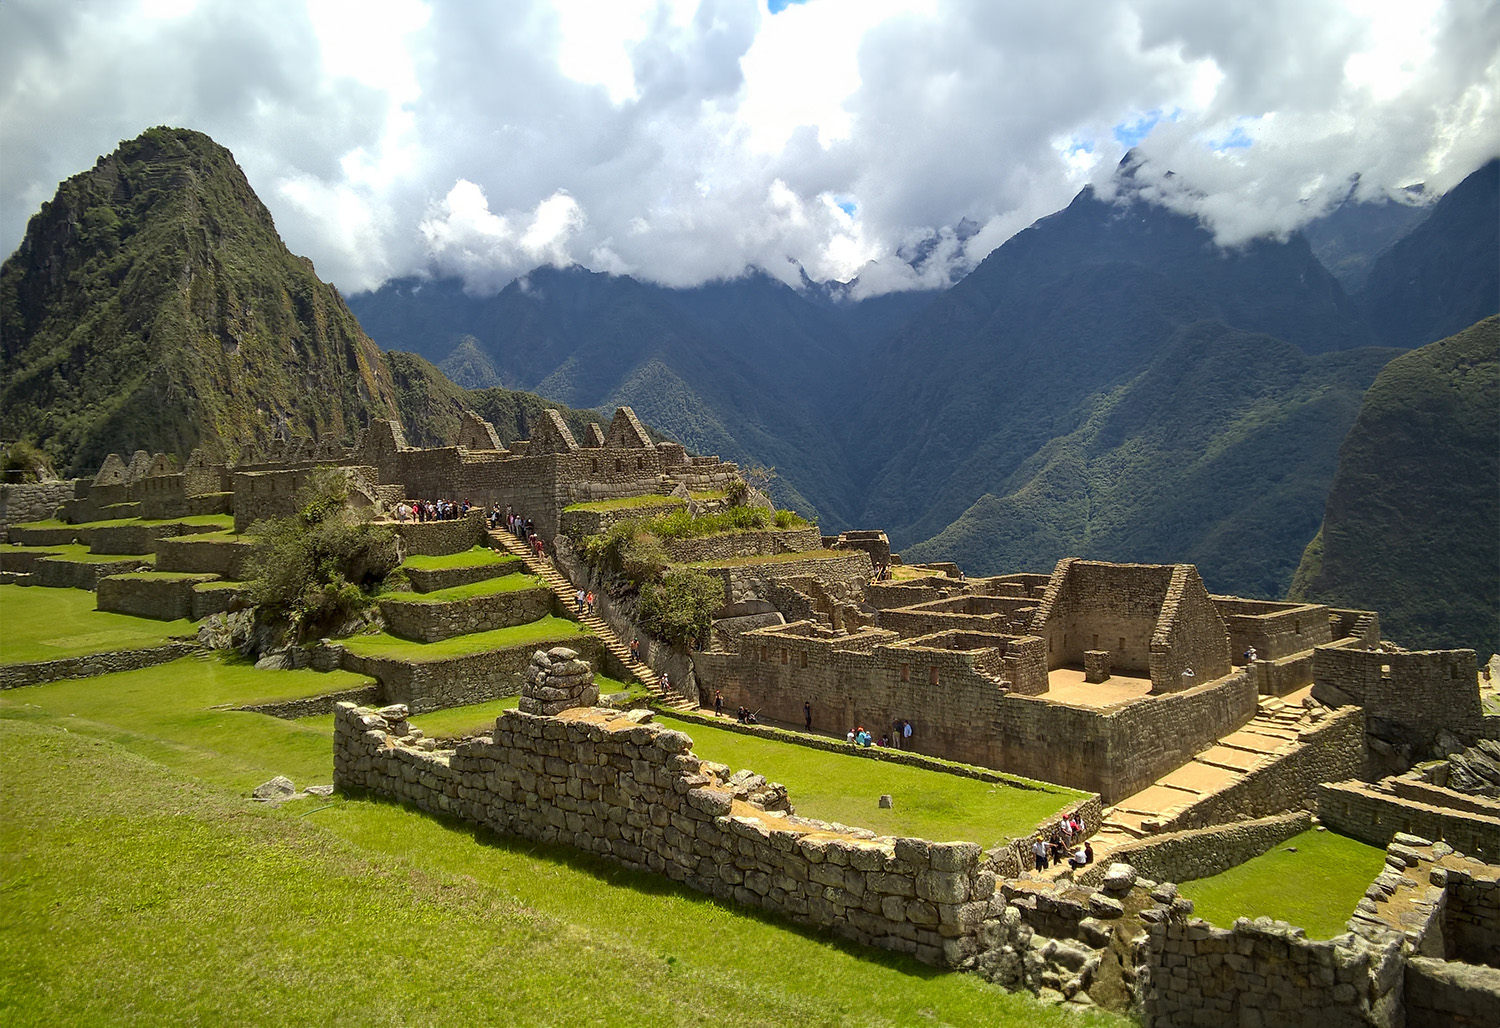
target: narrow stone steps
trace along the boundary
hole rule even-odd
[[[509,532],[494,529],[488,533],[490,539],[506,552],[523,559],[529,572],[539,577],[559,599],[570,617],[591,630],[608,650],[640,681],[653,691],[662,705],[684,710],[695,710],[698,706],[682,696],[663,687],[660,676],[646,664],[634,657],[629,648],[603,619],[590,612],[580,614],[576,608],[576,587],[563,576],[547,558],[537,556],[525,543]]]

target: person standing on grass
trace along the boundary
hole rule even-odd
[[[804,715],[805,727],[809,732],[812,728],[812,713],[810,701],[804,701]]]

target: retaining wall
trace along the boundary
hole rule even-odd
[[[1431,805],[1402,798],[1379,787],[1355,781],[1321,784],[1318,789],[1318,815],[1323,822],[1342,833],[1376,846],[1386,846],[1397,832],[1443,841],[1463,852],[1486,861],[1500,860],[1500,819]]]
[[[399,637],[427,642],[435,642],[459,636],[527,624],[554,613],[555,597],[545,585],[531,588],[499,592],[446,602],[438,602],[393,598],[381,599],[379,605],[389,632]]]
[[[249,562],[257,544],[248,539],[235,540],[220,538],[209,540],[200,540],[188,535],[158,540],[156,569],[162,571],[197,572],[214,574],[232,581],[245,580],[249,575]]]
[[[487,528],[483,510],[471,510],[467,516],[452,521],[406,522],[395,526],[405,554],[441,556],[463,552],[487,541]]]
[[[756,906],[865,944],[911,954],[924,963],[945,967],[963,957],[956,937],[987,914],[996,884],[994,874],[980,869],[978,844],[884,838],[761,810],[736,797],[723,768],[695,757],[688,735],[601,708],[577,708],[552,719],[510,711],[498,717],[492,738],[467,741],[450,751],[428,753],[401,745],[396,724],[343,703],[336,712],[334,779],[339,788],[373,791],[488,827],[498,833],[575,846],[632,868],[655,872],[722,899]]]
[[[192,617],[195,587],[216,580],[216,576],[197,574],[168,574],[149,572],[144,574],[113,575],[99,579],[97,585],[97,609],[144,618],[170,621]]]
[[[154,647],[131,650],[113,651],[47,661],[0,665],[0,690],[40,684],[67,679],[86,678],[118,672],[138,670],[176,660],[195,651],[197,646],[186,642],[173,642]]]
[[[801,528],[756,530],[693,538],[663,540],[663,547],[672,563],[684,563],[816,550],[821,547],[821,537],[815,525]]]
[[[340,659],[341,668],[377,678],[381,682],[385,702],[407,704],[415,714],[456,706],[474,704],[519,694],[521,680],[534,652],[559,643],[542,641],[478,654],[418,662],[382,657],[363,657],[344,649]],[[560,643],[580,652],[584,659],[598,667],[605,648],[596,636],[575,636]]]
[[[138,559],[89,561],[58,558],[49,558],[38,561],[32,573],[35,585],[58,588],[95,589],[99,579],[107,576],[153,570],[154,566],[153,557],[142,557]]]
[[[15,524],[43,520],[53,517],[59,507],[74,496],[76,479],[56,482],[4,484],[0,486],[0,542],[5,540],[7,530]]]
[[[525,564],[519,557],[508,560],[466,567],[425,570],[407,567],[403,569],[414,589],[421,594],[475,583],[526,570]]]

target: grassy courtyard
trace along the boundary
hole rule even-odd
[[[44,661],[116,650],[145,648],[160,645],[170,636],[192,635],[197,627],[188,620],[162,622],[95,610],[96,594],[84,590],[0,585],[0,664]]]
[[[962,975],[939,972],[901,957],[844,944],[572,851],[500,838],[387,802],[336,797],[262,808],[245,799],[249,787],[280,772],[300,785],[331,780],[331,729],[215,707],[347,687],[354,677],[266,671],[214,658],[188,658],[160,669],[12,690],[0,701],[0,1024],[452,1025],[461,1023],[647,1025],[1006,1025],[1126,1024],[1104,1014],[1085,1022]]]
[[[367,657],[390,657],[415,663],[483,653],[514,646],[547,644],[564,645],[578,637],[592,634],[576,622],[549,616],[525,625],[460,636],[432,643],[410,641],[384,633],[352,637],[343,642],[352,653]]]
[[[518,558],[486,546],[475,546],[468,550],[446,555],[409,555],[403,562],[403,567],[424,571],[477,567],[514,562],[519,566],[524,565]]]
[[[1194,901],[1197,915],[1226,928],[1238,917],[1268,916],[1304,928],[1309,938],[1325,939],[1342,933],[1357,903],[1384,863],[1385,850],[1330,832],[1313,830],[1299,834],[1245,863],[1213,877],[1182,883],[1181,893]]]
[[[987,847],[1032,833],[1038,822],[1084,795],[1061,787],[1022,789],[863,757],[851,753],[829,752],[661,716],[657,719],[693,737],[695,753],[708,760],[729,765],[734,770],[748,768],[786,786],[797,814],[870,829],[880,834],[926,838],[939,841],[968,840]],[[894,797],[894,807],[882,810],[877,802],[883,793]]]

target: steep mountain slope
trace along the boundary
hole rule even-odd
[[[937,536],[906,550],[907,559],[952,559],[977,573],[1005,570],[1046,571],[1067,554],[1140,562],[1190,561],[1199,564],[1209,588],[1271,598],[1283,596],[1306,539],[1316,531],[1340,440],[1354,418],[1363,392],[1394,351],[1367,348],[1311,356],[1277,339],[1231,330],[1216,322],[1203,322],[1178,331],[1143,370],[1118,387],[1095,393],[1070,414],[1079,427],[1046,443],[995,493],[987,493]]]
[[[334,289],[318,280],[309,261],[290,255],[231,154],[201,133],[157,127],[60,185],[57,196],[33,217],[22,245],[0,271],[0,436],[30,437],[70,471],[93,470],[110,450],[143,449],[184,453],[199,444],[227,458],[280,432],[351,438],[363,423],[394,411],[392,387],[378,348],[367,338]]]
[[[1259,241],[1229,254],[1216,249],[1209,234],[1190,219],[1141,202],[1108,203],[1086,189],[1068,208],[1020,233],[988,257],[971,275],[936,300],[878,351],[866,387],[852,390],[864,402],[847,414],[856,473],[871,484],[865,505],[848,516],[854,522],[884,525],[901,548],[937,535],[986,492],[1001,497],[1013,475],[1049,441],[1080,429],[1089,398],[1122,385],[1148,367],[1180,328],[1205,319],[1282,339],[1313,355],[1367,344],[1368,332],[1339,285],[1315,260],[1305,239]]]
[[[1419,346],[1451,335],[1500,310],[1500,159],[1494,159],[1467,177],[1434,205],[1429,216],[1393,245],[1375,263],[1363,292],[1356,296],[1383,344],[1406,347]]]
[[[1385,634],[1410,647],[1474,647],[1482,659],[1500,649],[1500,362],[1500,317],[1491,317],[1462,332],[1393,359],[1374,381],[1341,448],[1320,535],[1307,549],[1292,589],[1293,596],[1379,610]]]
[[[72,473],[91,473],[108,452],[163,451],[184,456],[196,445],[229,460],[285,434],[351,440],[372,418],[401,417],[409,441],[421,446],[452,443],[466,407],[494,421],[503,443],[526,437],[540,411],[556,402],[496,388],[470,394],[415,354],[384,353],[364,334],[334,288],[318,280],[309,261],[290,254],[230,153],[200,133],[157,127],[60,185],[57,196],[33,218],[22,245],[0,272],[0,438],[31,438]],[[564,408],[564,416],[578,432],[600,415]]]
[[[1422,222],[1431,213],[1433,206],[1425,200],[1425,190],[1415,186],[1399,198],[1385,198],[1362,202],[1348,198],[1334,210],[1304,226],[1301,232],[1307,237],[1315,255],[1351,296],[1364,288],[1376,260],[1394,243]]]

